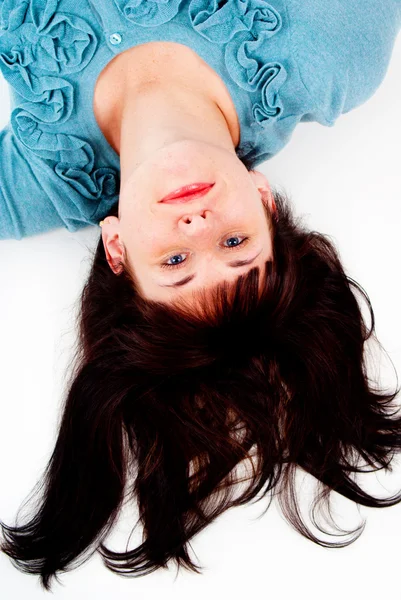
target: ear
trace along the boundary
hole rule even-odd
[[[120,225],[118,217],[112,216],[108,216],[102,223],[102,238],[108,263],[113,272],[117,274],[121,272],[121,268],[117,265],[124,260],[125,254],[124,247],[120,239]]]
[[[262,194],[262,201],[267,204],[271,212],[275,212],[276,208],[271,188],[267,179],[264,174],[259,171],[251,170],[250,175],[255,185]]]

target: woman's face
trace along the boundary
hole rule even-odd
[[[145,161],[126,179],[119,198],[119,217],[107,217],[102,233],[107,258],[114,271],[115,261],[123,257],[124,248],[135,273],[142,295],[150,299],[166,302],[182,297],[188,298],[200,288],[211,287],[224,280],[231,281],[257,265],[263,273],[264,262],[272,259],[272,242],[261,196],[271,209],[272,194],[266,178],[262,173],[248,170],[235,154],[217,146],[186,141],[170,145],[154,154],[151,159]],[[177,188],[196,182],[216,183],[207,194],[185,203],[169,204],[160,203],[160,199]],[[239,266],[230,263],[254,259],[251,264]],[[176,286],[177,282],[192,277],[185,285]]]

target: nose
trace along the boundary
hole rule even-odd
[[[204,234],[205,232],[209,230],[211,226],[210,213],[207,209],[201,209],[197,211],[188,212],[179,220],[179,224],[180,228],[185,234],[195,236]]]

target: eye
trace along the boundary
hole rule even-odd
[[[161,264],[162,269],[163,268],[179,268],[185,263],[186,259],[185,260],[174,264],[171,264],[167,262]],[[229,246],[225,246],[226,249],[235,249],[242,245],[244,245],[248,242],[250,238],[248,237],[244,237],[241,242],[235,245]],[[234,240],[239,238],[239,236],[229,236],[231,237],[225,239],[231,240]],[[172,256],[167,260],[169,260],[174,259],[182,254],[177,254]]]

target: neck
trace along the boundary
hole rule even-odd
[[[120,156],[121,190],[126,181],[141,164],[152,159],[155,153],[172,144],[186,140],[194,140],[221,147],[235,154],[235,149],[239,142],[240,133],[237,115],[231,111],[226,97],[221,103],[212,89],[200,89],[199,78],[175,78],[158,76],[152,80],[141,83],[132,78],[127,78],[116,113],[116,119],[112,128],[114,133],[112,142]],[[203,87],[205,82],[201,80]]]

